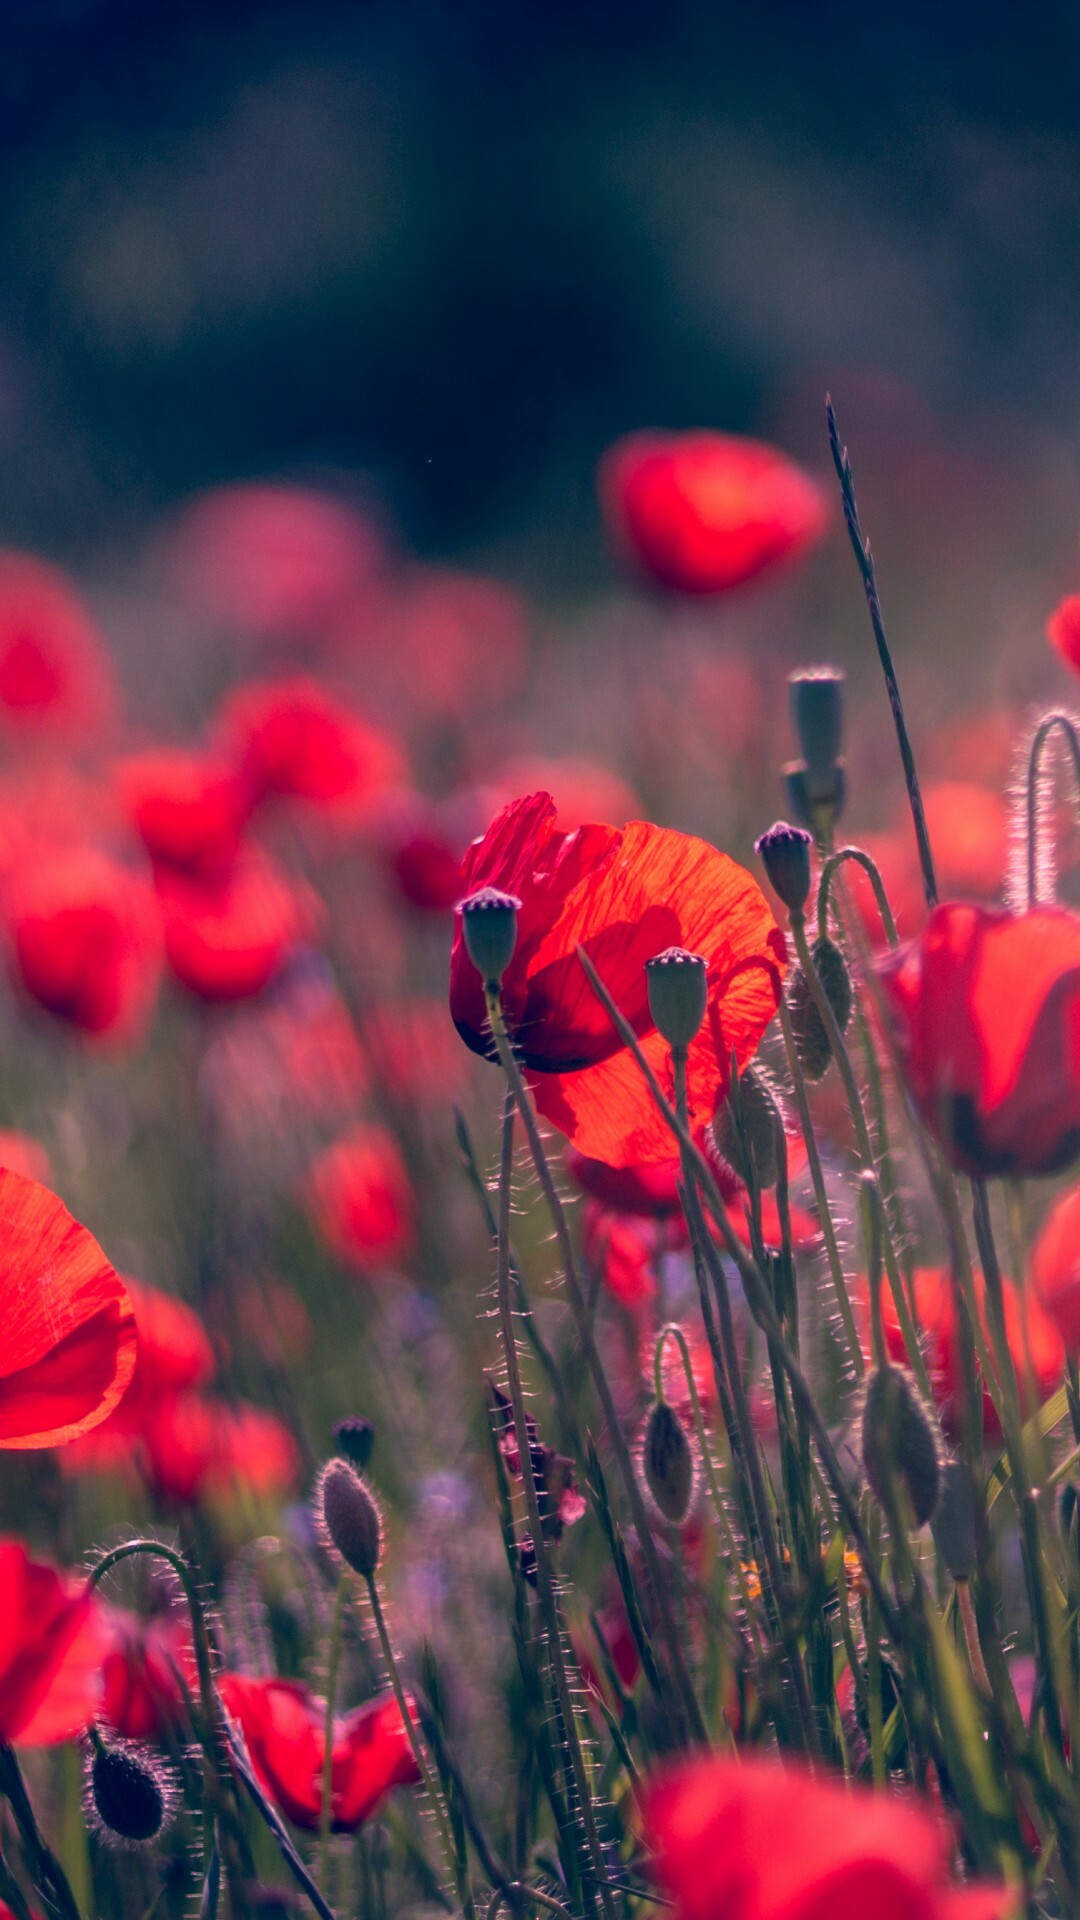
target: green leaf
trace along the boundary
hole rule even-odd
[[[1066,1387],[1061,1387],[1024,1425],[1022,1436],[1026,1445],[1038,1437],[1045,1438],[1059,1427],[1068,1415],[1068,1400]],[[989,1475],[986,1506],[988,1514],[1001,1492],[1009,1485],[1012,1471],[1008,1453],[1003,1451]]]

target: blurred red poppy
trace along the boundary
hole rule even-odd
[[[125,1283],[133,1306],[138,1337],[138,1357],[132,1381],[114,1418],[133,1430],[140,1422],[144,1412],[153,1408],[166,1394],[205,1383],[215,1371],[215,1359],[210,1339],[198,1315],[177,1296],[126,1277]]]
[[[325,1704],[300,1683],[224,1673],[218,1683],[223,1703],[242,1729],[254,1769],[264,1789],[294,1824],[314,1831],[320,1824],[325,1746]],[[418,1783],[420,1776],[402,1717],[393,1694],[382,1694],[345,1715],[335,1715],[331,1767],[331,1821],[334,1831],[353,1831],[370,1816],[394,1787]]]
[[[1074,671],[1080,672],[1080,593],[1064,597],[1046,622],[1046,635],[1064,663]]]
[[[205,493],[187,509],[172,542],[172,570],[186,599],[213,620],[270,642],[320,636],[350,596],[372,575],[382,560],[382,543],[371,521],[350,505],[307,489],[268,483],[225,486]]]
[[[950,779],[928,783],[923,789],[924,806],[940,890],[947,899],[992,902],[1000,898],[1006,877],[1008,856],[1008,816],[1005,801],[999,792],[973,781]],[[876,860],[901,939],[914,937],[926,919],[925,896],[914,835],[908,819],[894,830],[861,837],[859,843]],[[885,937],[871,887],[863,870],[852,862],[845,872],[872,940],[880,945]]]
[[[220,718],[219,743],[239,770],[255,801],[275,795],[354,815],[402,776],[401,752],[388,737],[342,705],[316,681],[303,675],[280,680],[253,683],[237,689],[226,702]]]
[[[339,636],[343,649],[356,654],[365,687],[374,686],[385,709],[422,726],[475,717],[478,710],[500,709],[521,681],[527,658],[529,611],[521,594],[504,582],[483,575],[454,570],[413,567],[383,592],[360,597],[343,621]]]
[[[617,442],[602,459],[599,477],[601,500],[613,540],[659,585],[691,594],[715,594],[738,586],[781,561],[793,559],[821,537],[829,518],[821,489],[786,456],[765,443],[707,431],[679,434],[639,433]]]
[[[197,1678],[190,1626],[180,1615],[144,1620],[122,1608],[109,1607],[103,1611],[108,1644],[102,1663],[102,1689],[100,1716],[123,1738],[143,1741],[164,1739],[183,1717],[185,1688],[195,1691]]]
[[[1031,1280],[1035,1296],[1044,1313],[1053,1323],[1069,1354],[1080,1352],[1080,1188],[1072,1188],[1057,1199],[1044,1222],[1031,1255]]]
[[[159,748],[125,758],[116,767],[116,782],[125,811],[151,859],[157,864],[198,876],[211,876],[225,871],[236,858],[244,825],[250,812],[250,797],[244,784],[230,767],[197,751],[178,748]]]
[[[313,893],[285,876],[266,856],[252,847],[232,870],[216,879],[198,879],[177,872],[157,871],[156,882],[164,931],[165,952],[174,977],[193,994],[206,1001],[229,1001],[248,998],[262,992],[276,975],[291,949],[310,935],[319,914]]]
[[[935,1403],[945,1432],[956,1435],[962,1425],[963,1377],[953,1287],[945,1269],[918,1269],[915,1273],[915,1318],[923,1343]],[[1025,1414],[1033,1413],[1029,1381],[1040,1405],[1058,1388],[1064,1376],[1065,1352],[1053,1322],[1027,1293],[1019,1293],[1011,1280],[1003,1280],[1006,1335],[1019,1382]],[[905,1342],[888,1289],[883,1294],[883,1322],[890,1356],[898,1362],[906,1362]],[[991,1396],[983,1385],[983,1426],[991,1439],[1001,1438],[1001,1427]],[[981,1273],[974,1276],[984,1337],[989,1341],[985,1315],[985,1285]]]
[[[363,1021],[359,1040],[370,1066],[371,1077],[392,1101],[405,1101],[445,1110],[449,1097],[461,1084],[465,1062],[443,999],[414,996],[408,999],[386,1000],[372,1006]]]
[[[8,903],[8,926],[13,970],[26,991],[52,1014],[89,1035],[128,1044],[142,1037],[152,1015],[161,973],[161,923],[152,888],[142,877],[94,848],[64,849],[41,849],[21,862],[12,878]]]
[[[960,1915],[998,1920],[1015,1910],[1015,1895],[1005,1887],[956,1890],[949,1887],[944,1829],[930,1809],[915,1800],[817,1776],[795,1763],[784,1764],[743,1753],[736,1759],[723,1756],[695,1759],[656,1775],[644,1798],[645,1837],[654,1850],[653,1871],[661,1887],[675,1901],[675,1920],[866,1920],[960,1920]]]
[[[105,1634],[102,1610],[83,1582],[67,1582],[50,1566],[32,1561],[21,1543],[11,1539],[0,1540],[0,1741],[29,1745],[53,1744],[74,1737],[95,1716],[99,1702]]]
[[[196,1504],[205,1498],[224,1498],[236,1490],[257,1496],[278,1496],[292,1489],[300,1469],[299,1452],[290,1432],[275,1415],[243,1401],[224,1402],[194,1390],[168,1395],[146,1411],[141,1428],[140,1464],[156,1496],[184,1505]]]
[[[112,1412],[131,1381],[136,1361],[136,1332],[131,1298],[94,1238],[47,1188],[7,1168],[0,1173],[0,1448],[23,1449],[64,1445],[96,1426]]]
[[[97,730],[112,708],[114,693],[111,666],[100,634],[72,585],[58,570],[29,554],[0,550],[0,721],[11,735],[59,736],[69,740]]]
[[[538,793],[506,807],[462,863],[462,895],[489,884],[520,897],[517,947],[503,980],[504,1010],[541,1113],[587,1156],[621,1168],[671,1159],[672,1135],[654,1108],[638,1068],[592,991],[576,954],[582,944],[664,1082],[669,1076],[667,1047],[651,1023],[644,963],[668,946],[679,945],[701,954],[708,964],[709,998],[705,1024],[689,1050],[687,1078],[691,1123],[702,1130],[728,1077],[733,1052],[740,1067],[752,1056],[777,1006],[786,953],[784,939],[756,882],[732,860],[700,840],[638,821],[621,830],[595,823],[562,836],[555,831],[556,807],[551,795]],[[473,1051],[492,1057],[482,982],[466,952],[459,920],[451,958],[450,1007],[459,1032]]]
[[[662,1221],[623,1214],[591,1198],[584,1208],[582,1219],[582,1244],[586,1258],[612,1298],[632,1313],[642,1313],[659,1295],[658,1264],[666,1248],[666,1224]]]
[[[305,1200],[314,1225],[335,1256],[361,1275],[396,1265],[410,1250],[414,1241],[414,1199],[408,1173],[397,1143],[389,1132],[376,1124],[362,1124],[318,1157],[305,1182]]]
[[[51,1165],[47,1151],[42,1144],[30,1136],[16,1130],[0,1129],[0,1166],[46,1185],[51,1183]]]
[[[879,964],[904,1074],[923,1118],[957,1168],[976,1174],[1039,1174],[1063,1170],[1080,1150],[1080,916],[1048,906],[1017,915],[949,902],[935,909],[919,939]]]

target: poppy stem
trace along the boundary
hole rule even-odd
[[[864,1170],[877,1176],[877,1161],[851,1059],[830,1001],[819,976],[807,940],[803,913],[791,911],[789,919],[798,958],[829,1041],[842,1081],[855,1130],[857,1148]],[[927,1400],[932,1401],[931,1387],[909,1307],[891,1233],[886,1231],[883,1237],[884,1262],[909,1363]]]
[[[513,1091],[508,1087],[504,1097],[498,1197],[497,1270],[497,1312],[515,1432],[515,1439],[536,1568],[538,1591],[562,1733],[567,1803],[576,1810],[583,1836],[582,1881],[590,1911],[595,1913],[597,1890],[604,1878],[604,1861],[592,1809],[590,1787],[580,1742],[563,1649],[563,1635],[541,1512],[517,1349],[510,1296],[509,1229],[515,1110]],[[614,1920],[611,1902],[602,1894],[605,1915]]]
[[[937,903],[938,888],[921,793],[894,666],[885,631],[870,542],[862,533],[847,448],[842,445],[831,397],[826,395],[826,415],[830,448],[840,487],[845,522],[862,579],[872,626],[892,712],[915,832],[926,903],[931,910]]]
[[[671,1611],[667,1584],[661,1569],[645,1503],[595,1339],[575,1259],[569,1227],[546,1154],[534,1110],[510,1041],[497,986],[490,984],[485,987],[488,1012],[498,1056],[522,1118],[530,1151],[553,1223],[562,1268],[577,1334],[600,1404],[608,1436],[624,1486],[647,1571],[652,1601],[663,1637],[679,1706],[678,1744],[686,1744],[687,1728],[691,1739],[707,1745],[708,1737]]]
[[[393,1692],[409,1743],[439,1830],[440,1840],[451,1878],[455,1883],[467,1920],[475,1920],[475,1909],[471,1889],[460,1867],[441,1793],[432,1773],[424,1746],[413,1720],[400,1676],[398,1663],[389,1634],[375,1575],[365,1575],[365,1583],[377,1634]]]
[[[5,1744],[0,1744],[0,1793],[10,1804],[28,1860],[32,1862],[38,1887],[60,1920],[81,1920],[78,1906],[63,1868],[40,1832],[14,1751]]]
[[[205,1614],[189,1564],[180,1552],[157,1540],[143,1538],[110,1548],[95,1564],[88,1577],[88,1587],[93,1590],[111,1569],[129,1557],[147,1557],[163,1559],[175,1574],[183,1590],[191,1624],[199,1691],[200,1713],[200,1743],[203,1755],[203,1823],[204,1867],[208,1870],[219,1813],[226,1807],[230,1817],[222,1823],[229,1842],[226,1857],[231,1900],[239,1913],[247,1910],[242,1891],[244,1874],[237,1853],[243,1838],[243,1826],[227,1772],[220,1763],[228,1745],[223,1717],[213,1682],[210,1643]]]
[[[888,944],[894,948],[900,943],[894,917],[880,872],[874,860],[865,850],[853,845],[847,845],[830,854],[823,865],[819,882],[816,908],[818,937],[823,940],[829,933],[829,911],[832,883],[840,869],[848,861],[859,865],[869,877]]]
[[[738,1271],[754,1316],[763,1328],[774,1333],[795,1396],[804,1409],[838,1508],[843,1514],[860,1556],[866,1576],[875,1593],[886,1628],[898,1646],[903,1644],[902,1625],[884,1586],[856,1505],[808,1381],[785,1341],[765,1282],[756,1265],[742,1247],[732,1227],[710,1165],[663,1092],[633,1030],[610,995],[583,946],[577,946],[578,957],[593,988],[642,1073],[655,1107],[671,1130],[686,1155],[732,1262]],[[708,1237],[703,1244],[707,1260],[710,1255],[720,1267]]]
[[[319,1881],[324,1892],[329,1893],[330,1845],[332,1806],[334,1715],[336,1688],[343,1634],[344,1612],[350,1586],[349,1574],[343,1570],[338,1580],[333,1611],[327,1663],[324,1726],[324,1754],[321,1791],[319,1841],[320,1853]]]
[[[1080,800],[1080,720],[1063,710],[1055,710],[1040,718],[1028,748],[1026,776],[1021,796],[1025,812],[1025,898],[1028,909],[1054,900],[1053,824],[1051,814],[1052,776],[1043,776],[1042,765],[1047,744],[1054,730],[1060,730],[1068,746],[1077,794]]]
[[[811,1112],[805,1079],[795,1046],[787,1002],[782,994],[779,1004],[779,1020],[801,1128],[807,1151],[808,1163],[833,1287],[843,1327],[849,1366],[857,1381],[865,1375],[865,1364],[843,1268]]]

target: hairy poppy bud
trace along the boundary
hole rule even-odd
[[[647,989],[650,1012],[656,1028],[671,1048],[685,1049],[698,1033],[705,1016],[708,996],[707,965],[702,957],[679,947],[671,947],[646,962]]]
[[[375,1429],[367,1419],[359,1416],[351,1416],[340,1420],[333,1425],[332,1434],[336,1453],[361,1471],[365,1469],[371,1457],[375,1440]]]
[[[869,1374],[862,1416],[861,1443],[862,1461],[868,1484],[877,1497],[886,1504],[891,1481],[899,1481],[909,1500],[916,1526],[923,1526],[934,1511],[939,1494],[941,1474],[936,1425],[908,1373],[889,1363]]]
[[[785,906],[793,913],[801,913],[808,897],[811,881],[810,851],[812,843],[812,834],[799,827],[777,821],[755,844],[755,849],[762,861],[769,881]]]
[[[806,769],[807,790],[811,801],[826,801],[832,793],[835,769],[840,756],[843,728],[843,690],[846,677],[842,670],[826,666],[797,671],[789,676],[789,704],[792,728]]]
[[[730,1093],[717,1108],[713,1125],[714,1142],[719,1153],[747,1185],[755,1184],[762,1189],[775,1185],[779,1170],[779,1155],[783,1126],[777,1102],[762,1071],[748,1065],[739,1077],[735,1099]]]
[[[316,1490],[316,1514],[324,1529],[327,1542],[345,1564],[366,1579],[373,1577],[379,1563],[381,1548],[381,1521],[378,1507],[365,1482],[348,1461],[339,1458],[329,1461],[321,1472]]]
[[[937,1503],[931,1519],[932,1536],[942,1561],[954,1580],[969,1578],[976,1562],[976,1536],[974,1491],[968,1466],[962,1461],[952,1461],[942,1465]]]
[[[514,954],[517,936],[517,915],[522,903],[517,897],[486,886],[461,902],[462,929],[467,953],[486,984],[499,984]]]
[[[128,1744],[98,1745],[91,1760],[89,1774],[89,1810],[110,1834],[135,1845],[150,1841],[160,1832],[170,1811],[170,1798],[165,1777],[147,1750]]]
[[[660,1513],[674,1525],[682,1525],[688,1513],[694,1488],[695,1464],[690,1440],[677,1413],[661,1398],[651,1408],[645,1427],[642,1455],[642,1471],[648,1490]]]
[[[788,984],[788,1001],[793,1037],[798,1058],[806,1078],[815,1081],[822,1078],[832,1058],[832,1050],[828,1035],[808,980],[801,968],[795,968]],[[831,938],[825,936],[814,943],[811,954],[818,977],[841,1033],[846,1032],[853,1008],[853,996],[850,976],[843,952]]]

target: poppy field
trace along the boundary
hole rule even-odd
[[[531,1915],[577,1920],[993,1920],[1080,1912],[1080,937],[1075,851],[1080,782],[1080,599],[1048,569],[1029,584],[1045,698],[905,706],[906,652],[861,517],[857,478],[830,403],[818,464],[731,432],[629,433],[605,452],[595,482],[615,594],[608,611],[553,615],[486,572],[421,563],[374,508],[334,490],[266,481],[210,487],[166,515],[111,598],[32,551],[0,551],[0,1913],[24,1920]],[[827,597],[852,603],[862,653],[856,673],[797,639]],[[789,650],[757,639],[783,619]]]

